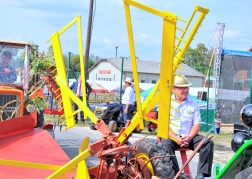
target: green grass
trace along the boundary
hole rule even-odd
[[[56,123],[60,123],[64,121],[64,117],[63,119],[60,119],[58,115],[53,115],[45,114],[44,116],[45,122],[54,123],[55,124]],[[88,126],[88,122],[86,120],[84,124],[84,125],[79,121],[78,125],[77,123],[76,126],[80,126],[81,127]]]

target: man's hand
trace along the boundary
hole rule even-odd
[[[128,112],[127,108],[126,110],[125,108],[124,113],[127,114]]]
[[[190,136],[187,135],[187,136],[182,137],[181,139],[182,145],[181,143],[180,147],[184,147],[188,146],[191,140]]]
[[[6,68],[4,68],[4,72],[5,74],[9,74],[11,72],[10,69]]]
[[[176,139],[176,143],[180,146],[183,145],[183,142],[181,137],[177,137]]]

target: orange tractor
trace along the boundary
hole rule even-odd
[[[24,171],[21,176],[28,178],[37,172],[36,178],[58,178],[109,179],[122,178],[149,179],[155,176],[162,178],[173,178],[175,175],[170,158],[158,143],[157,140],[145,139],[138,141],[132,145],[128,142],[133,130],[137,127],[143,130],[145,121],[151,122],[157,125],[157,136],[168,139],[169,128],[170,104],[172,91],[172,87],[177,68],[181,68],[179,65],[183,59],[184,54],[189,46],[209,9],[198,6],[197,5],[188,21],[180,18],[174,14],[167,11],[163,12],[132,0],[123,0],[124,6],[128,33],[128,37],[137,104],[137,111],[133,118],[121,130],[118,135],[112,132],[103,120],[97,118],[97,116],[88,108],[86,99],[80,100],[69,88],[61,45],[60,36],[75,23],[77,24],[79,52],[80,56],[81,76],[83,81],[85,81],[85,74],[80,16],[78,16],[74,19],[62,29],[51,36],[48,42],[51,43],[48,54],[54,62],[50,67],[53,74],[51,79],[60,92],[59,102],[64,108],[64,114],[60,118],[65,119],[66,129],[75,126],[74,115],[81,111],[94,123],[94,126],[102,135],[101,139],[94,143],[89,144],[89,138],[84,138],[80,146],[79,153],[73,160],[69,160],[47,135],[38,130],[40,134],[36,140],[38,147],[31,151],[34,144],[30,146],[28,153],[22,149],[23,156],[18,155],[10,156],[15,150],[8,148],[2,151],[1,147],[9,145],[10,136],[2,136],[4,143],[0,140],[0,172],[6,171],[4,176],[14,175],[11,169],[15,168],[20,171]],[[162,33],[162,44],[160,64],[160,79],[143,103],[140,102],[140,92],[135,49],[130,12],[130,6],[146,11],[161,18],[163,22]],[[85,160],[90,156],[97,155],[100,161],[98,166],[88,167]],[[26,131],[18,139],[14,140],[14,144],[18,143],[18,147],[22,146],[19,141],[24,140],[24,135],[28,135],[27,139],[25,145],[34,139],[31,133],[29,136]],[[146,116],[157,104],[159,108],[158,120]],[[72,102],[74,102],[79,106],[79,110],[74,111],[72,107]],[[181,28],[177,26],[177,21],[185,22],[185,27]],[[85,82],[82,86],[83,96],[85,96]],[[34,128],[31,132],[31,126],[29,131],[34,134]],[[2,152],[7,155],[2,157]],[[36,155],[40,149],[39,155]],[[40,156],[42,153],[44,158]]]

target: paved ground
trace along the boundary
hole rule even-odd
[[[101,135],[98,131],[91,130],[89,127],[75,127],[66,131],[67,132],[61,132],[59,131],[59,127],[56,127],[55,132],[55,139],[66,153],[71,159],[75,157],[78,153],[79,146],[81,142],[85,137],[89,137],[90,139],[90,143],[92,143],[100,139]],[[193,177],[195,177],[197,168],[198,155],[196,153],[196,155],[192,160],[190,163],[190,167],[192,174]],[[87,160],[87,165],[89,166],[93,166],[98,165],[99,161],[97,157],[89,157]],[[133,143],[137,140],[142,138],[144,136],[141,134],[133,134],[129,141]],[[177,154],[178,162],[181,163],[180,156],[178,152]],[[208,179],[212,179],[215,177],[211,177]],[[149,137],[155,138],[156,137],[148,136]],[[190,154],[190,153],[191,152],[187,153]]]

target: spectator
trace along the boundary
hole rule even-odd
[[[169,139],[161,139],[161,141],[164,145],[166,147],[167,151],[170,155],[175,155],[175,150],[181,147],[187,147],[192,150],[195,150],[203,138],[204,136],[198,134],[200,127],[201,118],[199,109],[198,104],[188,97],[189,91],[189,86],[191,86],[191,83],[187,81],[186,77],[182,76],[181,78],[176,76],[174,82],[173,88],[174,94],[171,98],[177,100],[177,102],[173,100],[171,102],[171,106],[178,109],[179,111],[171,109],[172,116],[170,116],[170,122]],[[213,144],[212,140],[208,140],[199,150],[199,160],[196,179],[204,179],[204,177],[210,177],[211,173],[213,157]],[[176,173],[179,171],[179,166],[177,161],[176,156],[171,158],[174,166],[173,167]],[[177,119],[173,116],[177,116],[180,120]]]
[[[0,83],[12,83],[16,81],[17,77],[16,71],[11,65],[10,67],[10,63],[12,58],[12,53],[9,51],[4,51],[2,55],[2,61],[0,65]]]
[[[106,101],[106,102],[107,107],[110,103],[110,100],[108,98]]]
[[[220,118],[220,113],[218,112],[217,111],[215,116],[214,123],[214,127],[215,129],[214,130],[215,134],[219,134],[220,132],[220,126],[221,128],[220,124],[222,124],[222,122]]]
[[[74,83],[70,86],[70,90],[71,88],[75,94],[82,100],[83,100],[82,91],[82,79],[80,74],[79,77],[77,81],[73,82]],[[87,106],[91,109],[88,102],[90,93],[92,92],[92,89],[88,83],[86,81],[86,92]],[[84,125],[84,115],[82,111],[81,114],[81,121]],[[78,105],[74,103],[73,106],[75,111],[76,110],[78,109]],[[78,122],[78,115],[76,114],[75,117],[75,121],[77,125]]]
[[[123,112],[123,118],[126,125],[128,119],[129,121],[130,119],[130,112],[133,106],[134,100],[135,95],[134,97],[134,91],[131,85],[132,83],[132,79],[128,77],[125,79],[125,83],[126,89],[124,93],[122,98]]]

